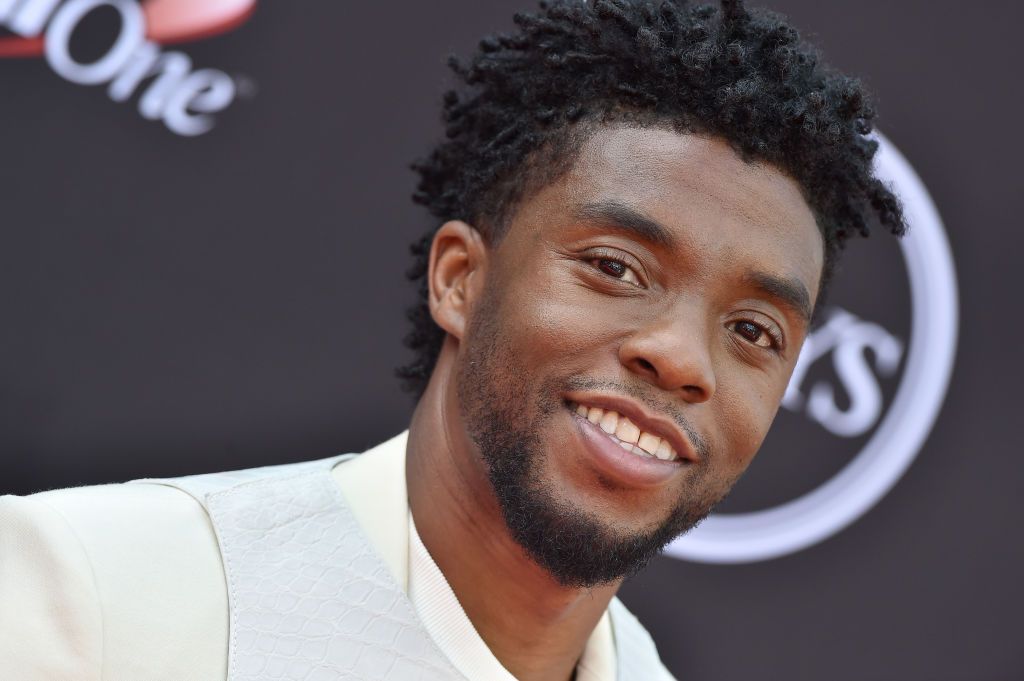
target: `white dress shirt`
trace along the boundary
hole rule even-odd
[[[469,679],[476,681],[516,681],[491,652],[460,605],[456,596],[419,537],[408,505],[405,481],[405,453],[407,433],[403,433],[358,457],[340,464],[334,470],[334,475],[357,518],[400,585],[404,587],[428,632],[455,667]],[[577,668],[577,681],[614,681],[616,664],[613,634],[609,616],[606,612],[590,638]],[[370,482],[382,479],[392,480],[393,484],[384,489]]]

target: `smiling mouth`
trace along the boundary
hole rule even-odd
[[[602,432],[625,451],[643,458],[656,459],[663,461],[679,461],[680,457],[668,441],[656,435],[643,431],[628,418],[615,411],[568,401],[568,407],[579,417],[599,427]]]

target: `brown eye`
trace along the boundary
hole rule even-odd
[[[625,275],[627,268],[623,263],[617,261],[605,259],[600,259],[598,262],[598,267],[604,272],[609,275],[617,278],[621,278]]]
[[[596,258],[590,262],[603,273],[616,279],[630,283],[638,286],[642,286],[640,280],[633,268],[616,259],[608,258]]]
[[[748,321],[739,321],[734,324],[734,330],[751,343],[760,347],[768,348],[772,347],[773,343],[772,338],[758,325]]]

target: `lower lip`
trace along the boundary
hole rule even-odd
[[[583,439],[594,466],[607,476],[628,486],[639,487],[650,487],[662,485],[685,469],[684,463],[680,460],[666,461],[655,458],[649,458],[627,452],[598,426],[571,410],[570,415],[573,419]]]

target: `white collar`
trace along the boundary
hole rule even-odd
[[[332,474],[372,544],[412,602],[427,631],[456,668],[468,678],[483,681],[515,681],[513,677],[493,655],[464,612],[455,595],[418,536],[408,505],[405,480],[406,431],[357,457],[344,461],[333,469]],[[609,614],[605,612],[591,636],[577,668],[577,681],[613,681],[616,677],[616,658],[613,632]]]

